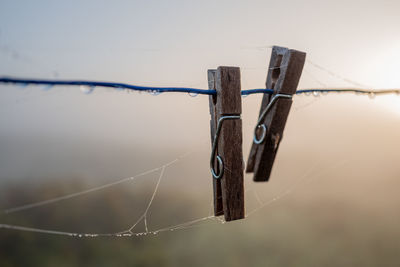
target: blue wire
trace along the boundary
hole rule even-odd
[[[322,92],[320,93],[327,92],[346,92],[363,93],[370,93],[374,91],[363,90],[359,89],[304,89],[302,90],[298,90],[297,89],[296,94],[301,94],[317,92]]]
[[[251,89],[247,90],[243,90],[241,91],[241,95],[248,95],[260,93],[269,94],[273,94],[274,91],[271,89]]]
[[[62,80],[55,81],[53,80],[43,80],[27,79],[23,79],[4,77],[0,77],[0,83],[19,84],[31,85],[29,84],[38,85],[49,85],[56,86],[54,85],[74,86],[105,87],[119,89],[126,89],[140,91],[153,92],[157,92],[161,93],[166,92],[178,92],[198,94],[212,95],[216,94],[216,90],[210,90],[190,88],[180,87],[155,87],[139,86],[122,83],[102,82],[88,81],[84,81],[70,80],[72,81]]]
[[[92,81],[66,80],[51,80],[29,79],[25,79],[6,77],[0,77],[0,83],[13,84],[36,85],[47,85],[54,86],[58,85],[71,86],[78,86],[101,87],[105,87],[119,89],[124,89],[140,91],[153,92],[161,93],[166,92],[179,92],[195,94],[212,95],[216,94],[216,90],[201,89],[181,87],[152,87],[132,85],[123,83],[101,82]],[[241,95],[247,95],[260,93],[271,94],[274,92],[270,89],[252,89],[250,90],[245,90],[241,91]]]
[[[66,80],[50,80],[30,79],[26,79],[6,77],[0,77],[0,83],[10,84],[39,85],[46,85],[53,86],[57,85],[72,86],[104,87],[119,89],[125,89],[155,93],[172,92],[179,92],[195,94],[212,95],[216,94],[216,90],[201,89],[182,87],[152,87],[132,85],[123,83],[101,82],[92,81]],[[354,89],[305,89],[296,91],[296,94],[301,94],[317,92],[349,92],[365,94],[377,94],[400,93],[400,90],[394,89],[382,90],[376,91],[372,90]],[[271,89],[250,89],[248,90],[242,90],[240,95],[248,95],[260,93],[267,94],[272,94],[275,92]]]

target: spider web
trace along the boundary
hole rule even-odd
[[[131,237],[147,235],[155,235],[163,232],[180,230],[198,227],[208,226],[214,224],[225,224],[223,217],[217,217],[213,215],[213,201],[211,201],[208,215],[178,224],[152,230],[149,226],[149,216],[153,202],[159,190],[159,186],[165,175],[166,169],[181,161],[195,151],[191,151],[185,153],[174,159],[160,166],[129,177],[84,190],[41,201],[14,207],[3,210],[3,213],[7,215],[45,206],[51,204],[60,202],[75,198],[80,196],[97,192],[118,185],[135,181],[137,178],[145,176],[152,173],[159,173],[158,178],[153,190],[150,198],[143,213],[133,224],[118,232],[104,233],[72,232],[55,230],[44,228],[26,227],[26,226],[10,224],[0,224],[0,229],[5,229],[56,235],[75,237]],[[248,218],[265,208],[284,198],[289,195],[300,186],[310,182],[315,179],[326,174],[342,165],[346,164],[351,160],[344,160],[331,166],[327,169],[316,171],[321,163],[320,160],[309,167],[307,171],[298,178],[296,182],[283,189],[266,201],[262,201],[257,189],[255,186],[245,185],[249,188],[245,191],[247,199],[251,197],[256,200],[257,205],[246,213],[245,217]],[[361,85],[358,83],[344,78],[310,61],[306,61],[312,66],[318,69],[326,72],[334,77],[345,81],[353,85]],[[295,111],[308,106],[319,99],[315,97],[311,102],[295,107]],[[325,84],[320,81],[313,75],[308,76],[319,84],[325,87]],[[140,223],[144,223],[144,231],[136,231]],[[311,74],[307,70],[305,74]]]
[[[6,229],[47,234],[75,237],[130,237],[151,235],[155,235],[163,232],[181,230],[198,227],[208,226],[215,224],[225,224],[223,217],[212,216],[213,208],[213,203],[211,200],[209,214],[206,216],[184,222],[179,224],[157,229],[150,229],[149,224],[149,216],[154,199],[159,190],[159,186],[165,175],[165,170],[194,152],[188,152],[169,162],[161,166],[141,173],[134,176],[122,179],[86,190],[42,201],[7,209],[2,212],[9,214],[20,212],[27,210],[44,206],[58,202],[64,201],[75,197],[100,191],[107,188],[115,186],[122,183],[126,183],[136,180],[134,179],[147,174],[158,172],[158,178],[150,198],[142,215],[137,219],[135,223],[129,226],[128,228],[118,232],[106,233],[86,233],[62,231],[40,228],[28,227],[19,225],[5,224],[0,224],[0,229]],[[323,170],[316,172],[321,162],[314,163],[294,184],[282,190],[267,201],[262,201],[257,189],[253,186],[245,191],[247,198],[254,197],[257,201],[257,206],[250,210],[245,217],[248,218],[262,209],[282,199],[304,184],[310,182],[314,179],[321,176],[348,162],[343,161]],[[144,223],[145,231],[135,231],[140,222]]]

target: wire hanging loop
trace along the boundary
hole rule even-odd
[[[284,98],[291,99],[293,95],[281,94],[277,94],[273,96],[271,100],[263,111],[258,120],[256,126],[254,130],[253,142],[256,144],[260,144],[264,142],[266,136],[267,128],[267,127],[263,122],[265,118],[268,113],[272,108],[279,98]],[[259,139],[258,137],[258,133],[261,129],[261,134]]]
[[[221,116],[217,124],[217,129],[214,136],[213,141],[212,150],[210,160],[210,168],[212,175],[215,179],[218,179],[222,177],[224,169],[224,164],[222,158],[218,155],[217,154],[217,148],[219,136],[222,128],[223,122],[226,120],[241,119],[240,115],[228,115],[226,116]],[[215,159],[217,159],[219,171],[215,171],[215,167],[214,165]]]

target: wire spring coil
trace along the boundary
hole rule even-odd
[[[260,144],[264,142],[266,135],[267,128],[265,124],[261,122],[263,122],[265,118],[268,113],[272,108],[279,98],[284,98],[291,99],[293,95],[281,94],[277,94],[273,96],[271,100],[263,111],[258,120],[256,126],[254,130],[253,142],[256,144]],[[261,137],[259,138],[257,137],[257,133],[260,128],[262,130]]]
[[[221,116],[218,121],[217,128],[213,140],[212,150],[210,160],[210,166],[211,172],[214,178],[217,179],[221,178],[223,174],[224,168],[224,164],[222,158],[218,155],[216,155],[219,136],[221,131],[223,122],[226,120],[240,119],[242,117],[239,115],[228,115],[226,116]],[[217,159],[219,170],[218,172],[215,171],[215,167],[214,164],[215,158]]]

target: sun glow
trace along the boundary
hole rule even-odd
[[[368,56],[369,60],[373,65],[367,66],[368,70],[367,72],[370,77],[368,78],[371,83],[375,88],[380,89],[399,89],[400,87],[400,40],[395,41],[386,42],[380,49],[376,51],[375,56]]]
[[[390,112],[392,112],[400,116],[400,95],[396,94],[391,94],[389,95],[383,95],[376,98],[376,104],[386,110],[390,110]]]
[[[369,89],[379,90],[384,89],[400,89],[400,39],[395,40],[391,39],[392,40],[383,42],[381,46],[376,48],[374,52],[368,55],[364,64],[361,68],[366,75],[365,80],[373,88],[365,88]],[[400,94],[389,94],[387,95],[381,95],[375,98],[376,104],[384,109],[397,114],[400,115]]]

